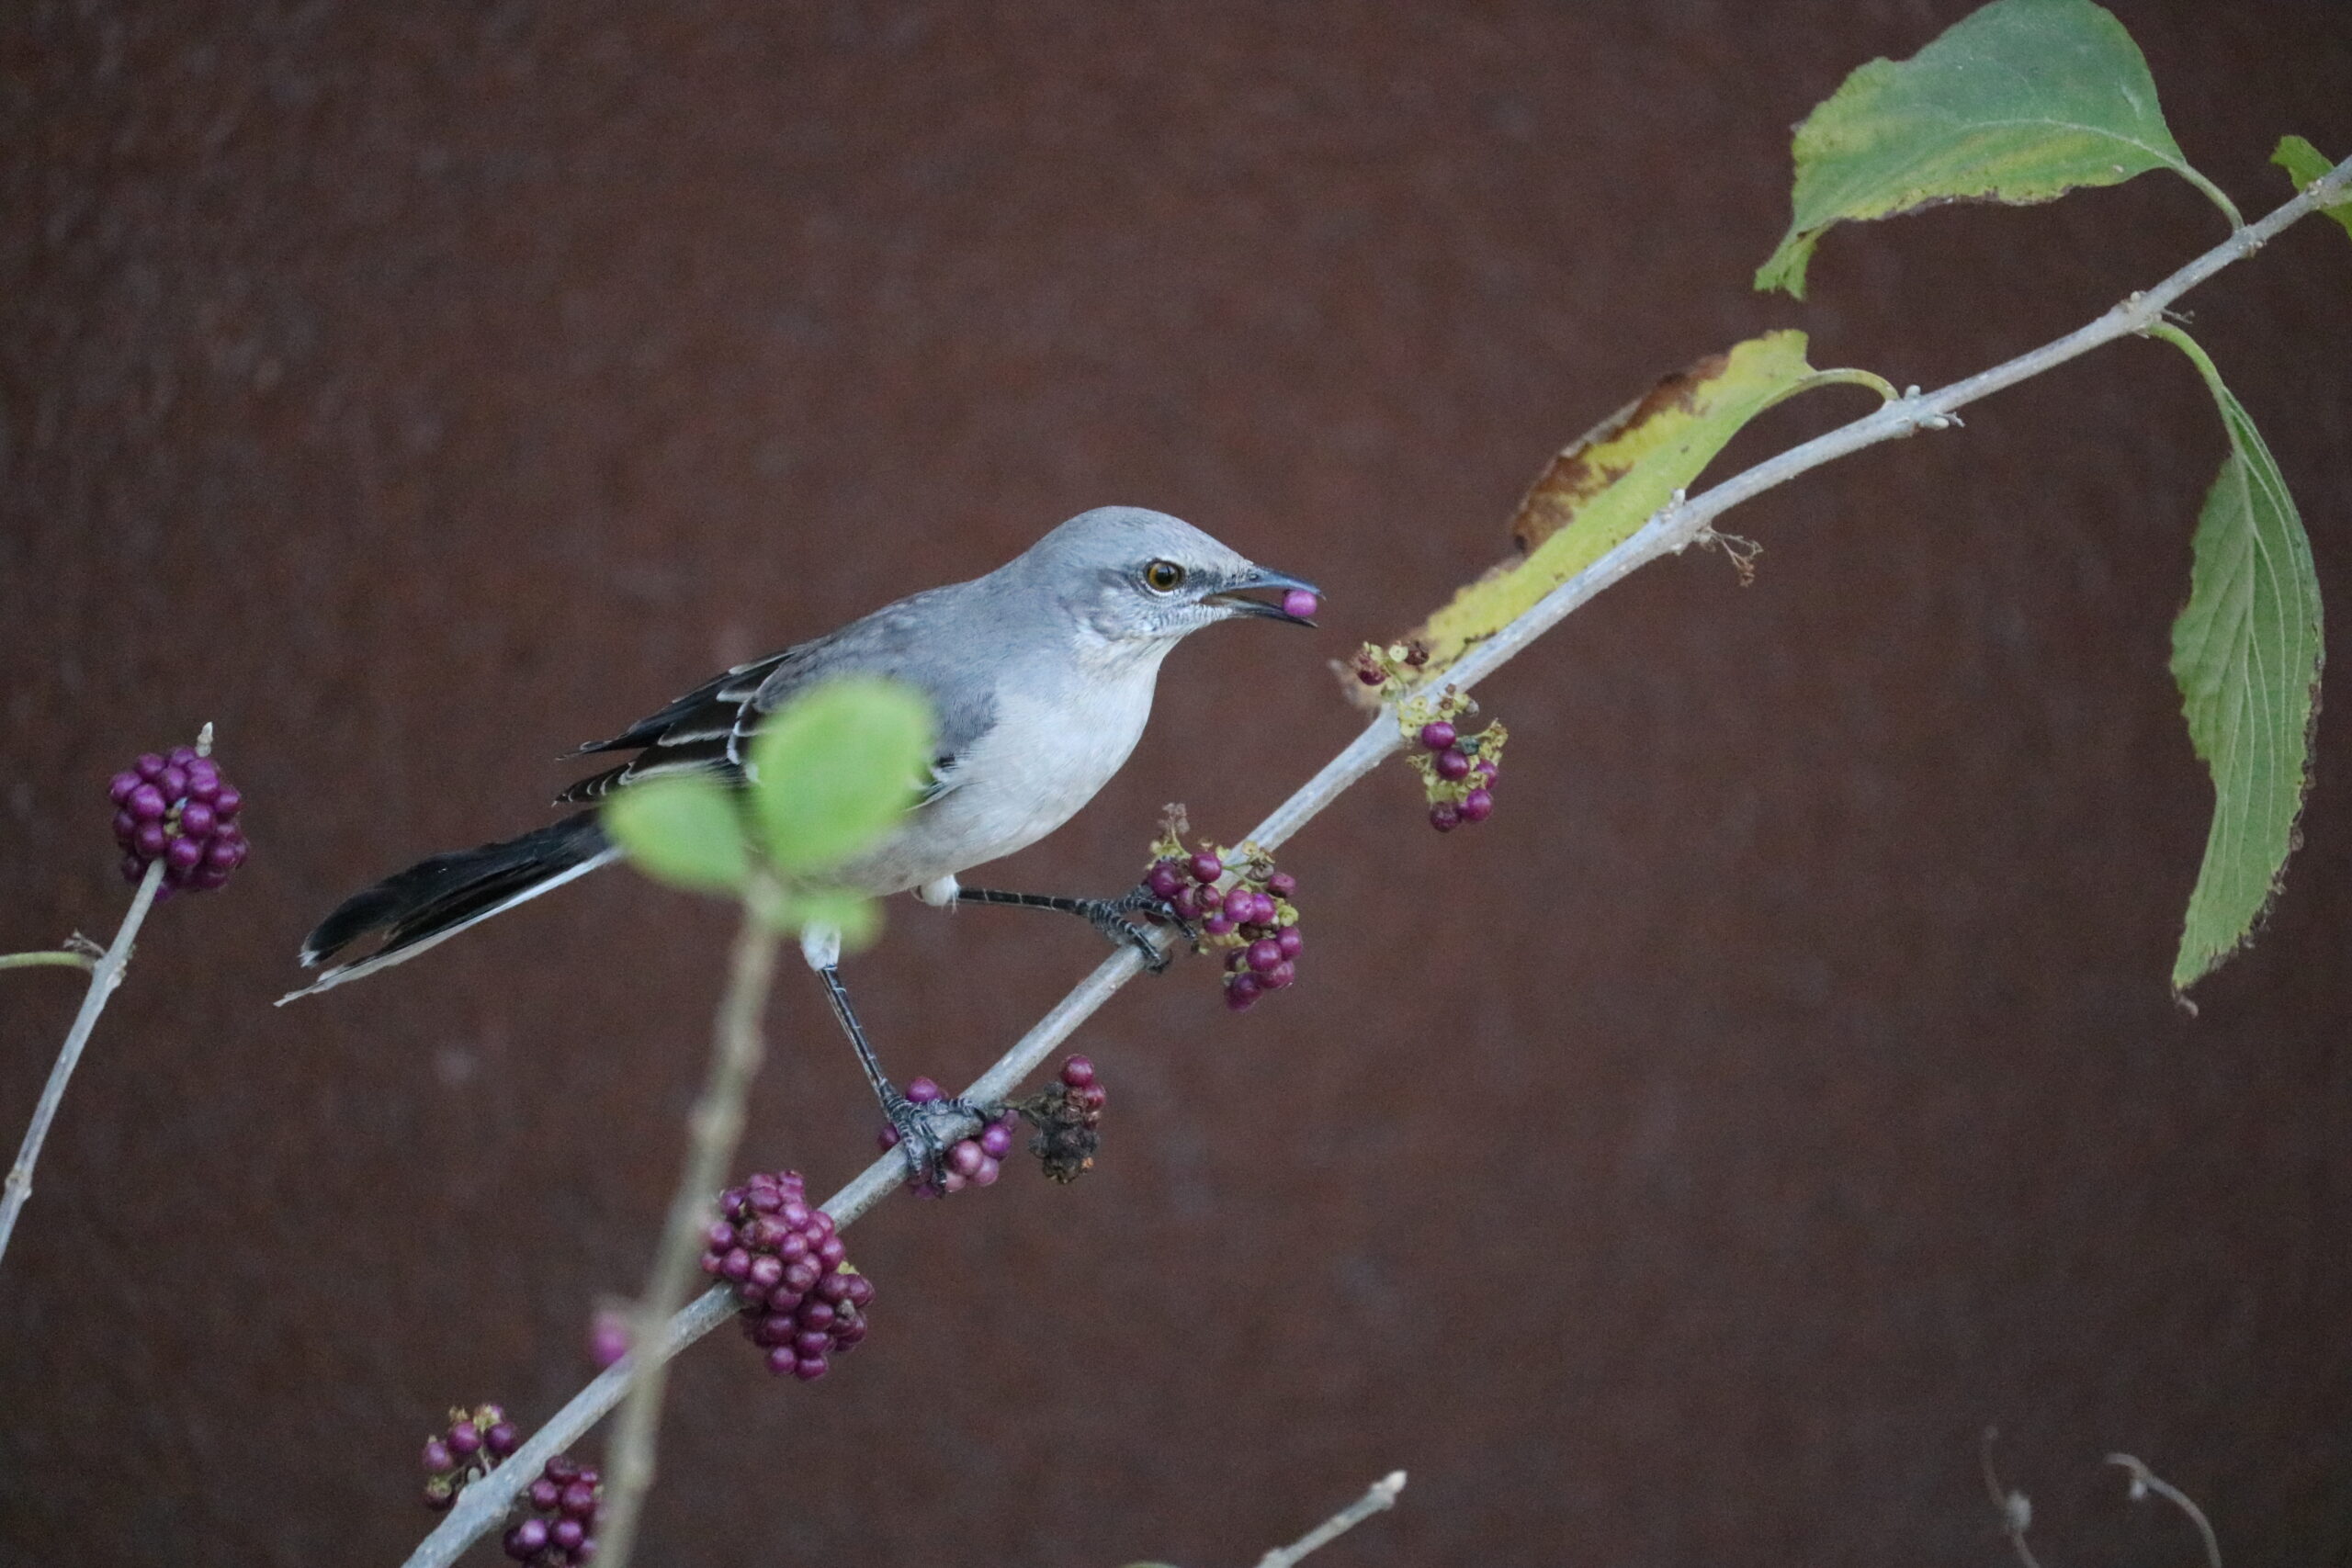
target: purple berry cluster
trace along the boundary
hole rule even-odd
[[[424,1442],[421,1459],[427,1476],[424,1488],[424,1502],[436,1512],[449,1508],[460,1488],[483,1475],[519,1449],[521,1437],[497,1404],[484,1404],[473,1409],[451,1408],[447,1430]]]
[[[1225,953],[1227,1005],[1236,1011],[1246,1010],[1270,991],[1286,988],[1296,980],[1295,962],[1303,948],[1295,876],[1275,869],[1271,860],[1246,844],[1236,850],[1185,850],[1181,822],[1172,818],[1166,831],[1153,846],[1156,858],[1145,874],[1145,887],[1196,930],[1195,950]]]
[[[600,1472],[560,1455],[550,1459],[524,1494],[534,1512],[508,1529],[502,1541],[503,1551],[510,1559],[539,1568],[563,1568],[590,1561],[597,1551],[594,1532],[601,1500]]]
[[[985,1187],[994,1184],[1001,1176],[1001,1161],[1013,1148],[1015,1119],[1009,1111],[985,1125],[978,1134],[958,1140],[944,1152],[936,1179],[922,1181],[910,1177],[909,1185],[920,1197],[941,1198],[970,1187]],[[929,1077],[919,1077],[910,1081],[905,1092],[908,1100],[917,1105],[940,1102],[946,1097],[939,1085]],[[877,1142],[884,1150],[896,1146],[901,1139],[896,1128],[886,1124],[877,1134]]]
[[[599,1473],[559,1454],[548,1461],[540,1477],[533,1481],[524,1494],[534,1513],[506,1531],[503,1544],[507,1557],[537,1568],[566,1568],[587,1562],[596,1551],[594,1529],[601,1495]],[[424,1443],[421,1460],[427,1473],[423,1500],[435,1511],[447,1511],[464,1487],[486,1475],[519,1450],[522,1438],[497,1404],[485,1404],[472,1409],[452,1408],[447,1429]]]
[[[117,809],[112,827],[124,854],[121,868],[125,879],[136,886],[157,859],[165,863],[164,879],[156,893],[159,901],[177,892],[219,888],[245,859],[249,847],[237,820],[243,798],[210,758],[185,745],[165,755],[148,753],[110,781],[109,795]]]
[[[1492,722],[1475,735],[1463,735],[1450,718],[1436,718],[1420,726],[1415,736],[1420,750],[1412,759],[1422,773],[1430,803],[1430,822],[1441,833],[1487,819],[1494,807],[1492,789],[1498,773],[1500,751],[1508,733],[1499,722]]]
[[[720,1196],[720,1218],[707,1230],[703,1271],[731,1285],[741,1307],[741,1319],[746,1336],[766,1351],[769,1371],[813,1382],[829,1371],[829,1354],[847,1353],[866,1336],[865,1310],[875,1294],[871,1280],[850,1265],[831,1216],[807,1202],[804,1179],[797,1171],[755,1174]]]
[[[1090,1058],[1076,1055],[1065,1059],[1057,1082],[1034,1100],[1019,1106],[1020,1112],[1038,1129],[1030,1147],[1041,1159],[1046,1176],[1066,1185],[1091,1168],[1100,1144],[1099,1124],[1107,1096]]]

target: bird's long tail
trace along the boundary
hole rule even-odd
[[[305,941],[299,957],[305,967],[316,968],[369,932],[384,931],[383,942],[366,957],[331,966],[311,985],[280,998],[279,1004],[329,988],[404,961],[456,933],[595,869],[619,855],[592,812],[583,812],[515,839],[431,857],[348,898],[323,919]]]

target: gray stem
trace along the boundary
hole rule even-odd
[[[77,954],[37,955],[56,962],[78,958],[91,968],[88,989],[51,1073],[0,1196],[0,1257],[5,1254],[19,1213],[31,1195],[35,1166],[67,1086],[101,1012],[121,980],[138,932],[153,904],[164,874],[164,862],[159,858],[149,865],[113,942],[95,963]]]

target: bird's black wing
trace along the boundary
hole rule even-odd
[[[581,746],[579,755],[636,749],[639,755],[624,763],[571,784],[556,798],[557,805],[591,803],[650,776],[682,772],[707,772],[740,784],[742,773],[738,736],[762,690],[781,671],[807,660],[812,644],[802,644],[735,667],[682,696],[611,739]]]

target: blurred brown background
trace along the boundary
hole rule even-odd
[[[19,4],[0,10],[0,949],[110,931],[123,906],[102,794],[108,773],[216,719],[258,852],[227,894],[162,908],[74,1085],[0,1280],[0,1564],[392,1562],[423,1533],[414,1451],[451,1400],[499,1397],[534,1424],[579,1384],[592,1303],[637,1284],[673,1175],[730,926],[726,911],[608,873],[366,985],[277,1011],[301,931],[345,892],[414,857],[539,822],[561,752],[747,657],[926,584],[987,570],[1069,513],[1114,500],[1166,507],[1329,591],[1321,635],[1232,627],[1180,652],[1139,754],[1086,816],[989,880],[1074,891],[1124,885],[1166,799],[1234,837],[1356,730],[1321,661],[1410,623],[1498,553],[1511,504],[1554,448],[1667,370],[1774,324],[1811,331],[1815,358],[1933,386],[2060,333],[2221,237],[2197,194],[2159,176],[2031,210],[1953,209],[1828,239],[1805,306],[1748,291],[1787,214],[1788,128],[1862,60],[1919,48],[1966,0],[1445,6]],[[1128,989],[1083,1034],[1114,1096],[1099,1175],[879,1212],[852,1239],[882,1290],[873,1339],[821,1385],[773,1384],[730,1332],[682,1363],[650,1530],[660,1562],[1247,1563],[1397,1465],[1413,1472],[1401,1508],[1329,1552],[1342,1563],[1996,1563],[2006,1557],[1975,1466],[1988,1422],[2051,1564],[2194,1561],[2194,1538],[2098,1461],[2135,1450],[2210,1507],[2233,1563],[2352,1561],[2352,725],[2328,716],[2302,848],[2267,935],[2181,1012],[2165,983],[2211,800],[2164,667],[2195,514],[2223,444],[2197,378],[2168,349],[2132,343],[1971,411],[1968,431],[1867,453],[1732,518],[1768,547],[1756,587],[1696,554],[1611,592],[1483,694],[1517,737],[1492,823],[1440,840],[1393,764],[1294,844],[1311,943],[1299,988],[1235,1021],[1204,964]],[[2196,328],[2269,435],[2314,536],[2342,668],[2352,612],[2352,248],[2314,221],[2192,298]],[[2352,13],[2334,0],[2121,5],[2188,153],[2256,212],[2287,194],[2266,154],[2285,130],[2352,150]],[[890,1065],[961,1082],[1102,955],[1077,925],[904,904],[854,977]],[[868,1157],[873,1114],[810,981],[786,971],[745,1156],[830,1187]],[[46,971],[0,984],[0,1133],[13,1145],[81,988]],[[1777,413],[1734,454],[1751,458],[1866,406],[1843,391]]]

